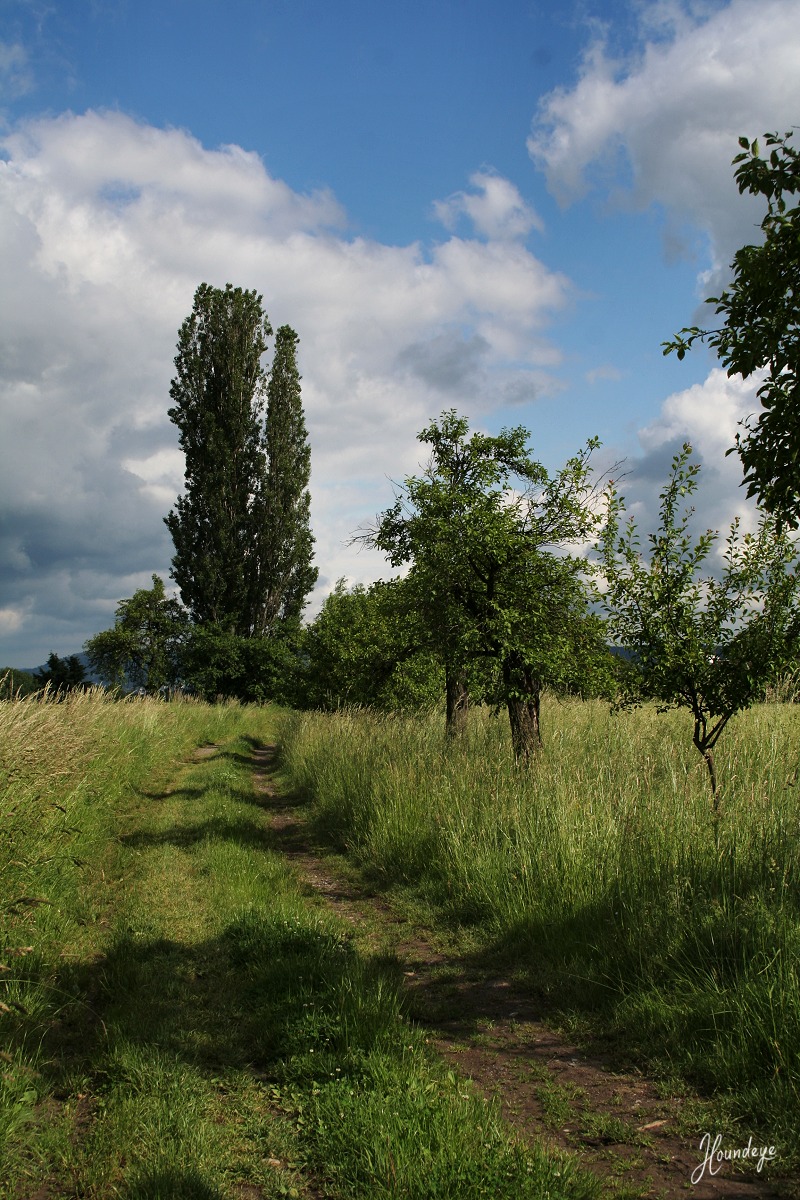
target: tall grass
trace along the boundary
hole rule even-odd
[[[549,700],[546,710],[547,743],[530,771],[514,767],[504,725],[479,713],[462,746],[444,745],[439,719],[421,720],[356,713],[287,715],[282,730],[282,762],[292,784],[312,797],[315,823],[383,884],[414,886],[450,921],[473,924],[493,952],[501,951],[523,968],[531,985],[563,1009],[597,1013],[643,1055],[715,1092],[729,1092],[738,1114],[776,1138],[782,1129],[789,1145],[800,1120],[800,816],[798,769],[799,710],[786,705],[766,705],[734,720],[717,752],[723,799],[715,818],[703,762],[692,748],[684,716],[652,710],[611,714],[603,703]]]
[[[139,786],[157,762],[170,762],[204,739],[214,738],[240,721],[237,710],[145,699],[116,702],[101,691],[0,701],[0,1059],[0,1143],[18,1123],[27,1120],[38,1095],[36,1082],[43,1034],[80,1002],[57,983],[67,955],[90,953],[102,912],[99,897],[107,880],[97,866],[116,831],[116,806],[126,790]]]
[[[53,904],[30,907],[24,933],[33,947],[4,993],[18,995],[24,1011],[8,1004],[2,1028],[8,1060],[0,1089],[0,1197],[65,1195],[95,1198],[226,1200],[243,1196],[407,1197],[411,1200],[596,1200],[600,1186],[571,1157],[520,1144],[504,1127],[496,1104],[487,1102],[434,1057],[423,1033],[403,1019],[398,964],[361,950],[346,924],[310,898],[273,841],[268,803],[253,791],[251,745],[271,735],[269,710],[144,703],[114,705],[98,698],[5,711],[4,766],[18,813],[14,853]],[[32,830],[37,813],[49,822],[53,802],[57,820],[70,819],[58,867],[47,877],[48,841]],[[6,907],[6,945],[23,935],[15,909]],[[209,755],[186,755],[204,739],[218,743]],[[53,766],[57,750],[63,750],[63,769]],[[7,857],[5,878],[19,868]]]

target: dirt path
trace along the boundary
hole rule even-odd
[[[799,1194],[786,1185],[769,1181],[757,1173],[733,1174],[730,1162],[717,1163],[715,1176],[706,1171],[696,1185],[690,1180],[704,1159],[699,1134],[681,1133],[691,1100],[661,1095],[655,1085],[637,1073],[617,1070],[611,1062],[587,1055],[546,1025],[531,999],[504,977],[488,977],[468,962],[439,952],[431,935],[398,916],[385,901],[337,875],[323,853],[312,845],[297,805],[280,796],[274,784],[275,746],[254,750],[255,783],[280,848],[307,884],[365,937],[380,940],[400,960],[413,1018],[429,1030],[431,1043],[463,1076],[470,1077],[485,1094],[497,1097],[505,1117],[530,1141],[544,1141],[579,1154],[582,1163],[607,1181],[611,1196],[691,1197],[695,1200],[762,1200]]]

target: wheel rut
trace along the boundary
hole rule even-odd
[[[281,795],[276,785],[276,746],[268,745],[253,750],[254,788],[266,812],[276,845],[307,884],[373,948],[388,949],[399,964],[412,1020],[427,1030],[430,1044],[484,1095],[497,1099],[504,1117],[527,1142],[541,1142],[577,1154],[582,1164],[602,1178],[609,1196],[691,1197],[695,1200],[783,1200],[800,1195],[787,1181],[771,1180],[756,1172],[734,1173],[729,1162],[717,1164],[717,1175],[705,1170],[697,1183],[691,1181],[706,1156],[699,1146],[701,1133],[685,1134],[687,1097],[663,1095],[654,1083],[632,1067],[621,1068],[616,1060],[584,1051],[546,1023],[534,999],[508,978],[488,975],[468,961],[438,950],[433,934],[398,915],[386,900],[337,872],[323,848],[313,844],[300,804]]]

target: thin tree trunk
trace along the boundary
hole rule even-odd
[[[720,807],[720,796],[714,760],[712,750],[707,748],[701,751],[709,773],[712,796],[712,824],[715,849],[719,851],[721,810]]]
[[[712,802],[715,819],[719,817],[719,805],[720,801],[716,771],[712,748],[727,720],[720,721],[714,729],[708,735],[707,723],[702,715],[695,714],[695,723],[693,741],[697,749],[705,761],[709,774],[712,797]]]
[[[453,668],[447,666],[446,671],[446,731],[448,736],[455,737],[460,736],[466,730],[469,702],[469,697],[467,687],[466,670]]]
[[[715,811],[718,807],[718,786],[714,760],[711,750],[706,750],[703,754],[709,773],[711,785],[713,803]]]

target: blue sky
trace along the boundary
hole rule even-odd
[[[177,331],[200,281],[258,288],[273,322],[297,328],[312,453],[312,503],[320,581],[311,612],[340,575],[365,582],[390,572],[380,558],[349,547],[348,536],[392,500],[391,484],[420,463],[415,431],[444,408],[456,407],[482,429],[524,423],[538,457],[555,469],[592,434],[604,441],[599,466],[626,455],[633,508],[647,520],[673,448],[689,437],[705,462],[707,523],[720,526],[745,509],[736,460],[723,458],[740,418],[755,407],[752,388],[726,379],[703,352],[680,364],[661,355],[660,342],[696,318],[699,301],[722,284],[734,250],[753,235],[760,211],[736,193],[730,166],[738,135],[792,127],[800,112],[800,18],[795,0],[569,0],[557,5],[530,0],[432,0],[395,5],[374,0],[74,1],[0,0],[0,574],[0,664],[27,666],[79,649],[86,637],[111,624],[116,603],[170,568],[171,545],[162,521],[183,481],[175,431],[165,416]]]

